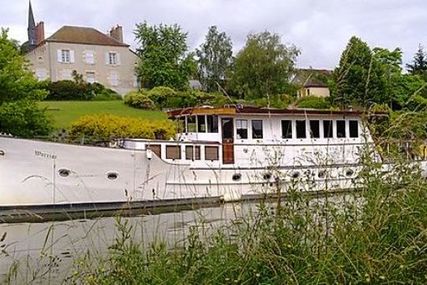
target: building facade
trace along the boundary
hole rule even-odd
[[[90,27],[64,26],[48,38],[44,39],[44,24],[42,21],[35,26],[32,14],[31,6],[30,5],[29,28],[29,39],[26,49],[26,57],[30,64],[30,68],[39,80],[45,80],[50,79],[51,81],[68,80],[73,80],[72,74],[74,70],[79,74],[83,75],[84,80],[90,83],[98,82],[108,88],[110,88],[123,95],[138,88],[138,84],[135,69],[138,59],[137,55],[129,49],[129,45],[123,43],[123,32],[121,26],[117,26],[111,29],[108,35]]]

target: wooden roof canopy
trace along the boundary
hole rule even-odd
[[[227,105],[229,106],[219,107],[205,106],[184,108],[169,110],[167,113],[170,118],[177,118],[190,115],[218,115],[233,116],[237,114],[254,115],[278,115],[282,114],[303,115],[350,115],[359,116],[363,115],[370,116],[387,116],[388,112],[380,112],[370,113],[359,110],[341,110],[319,109],[305,109],[301,108],[289,109],[283,109],[260,107],[237,105]]]

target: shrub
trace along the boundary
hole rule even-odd
[[[177,95],[176,91],[171,88],[167,87],[159,86],[160,87],[155,87],[147,92],[148,97],[160,108],[165,108],[166,106],[167,108],[166,103],[169,97],[173,97]]]
[[[129,92],[124,98],[124,103],[132,107],[142,109],[155,109],[155,105],[153,101],[153,100],[150,99],[146,93],[133,92]]]
[[[1,132],[9,133],[16,136],[29,138],[37,136],[47,136],[50,132],[52,128],[51,122],[46,115],[45,110],[39,108],[34,101],[26,100],[20,100],[15,102],[3,103],[0,107],[0,128]]]
[[[91,142],[100,140],[107,141],[116,138],[144,138],[153,139],[160,136],[167,139],[175,136],[176,131],[176,127],[170,120],[152,121],[128,117],[123,117],[103,114],[105,115],[90,115],[81,117],[80,119],[72,123],[71,129],[69,135],[71,140],[75,140],[83,138],[87,142]]]
[[[296,105],[300,108],[304,108],[323,109],[327,109],[331,107],[331,104],[324,98],[313,96],[308,96],[300,99],[296,102]]]
[[[94,95],[93,99],[91,100],[98,101],[103,101],[118,100],[122,100],[122,96],[113,90],[106,87],[99,83],[94,83],[89,85],[91,90]]]
[[[111,89],[105,87],[99,83],[95,83],[91,84],[80,80],[76,81],[66,80],[51,82],[45,84],[48,92],[48,97],[47,95],[46,100],[53,100],[57,101],[68,100],[95,100],[99,101],[104,100],[117,100],[122,98],[118,93]]]
[[[279,108],[283,109],[288,107],[294,100],[295,99],[291,96],[286,94],[282,94],[280,95],[276,95],[270,96],[270,99],[266,98],[267,97],[252,100],[247,103],[252,104],[259,107],[265,107],[269,106],[273,108]]]

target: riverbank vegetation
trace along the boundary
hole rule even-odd
[[[169,249],[164,242],[156,242],[147,247],[133,240],[133,228],[118,218],[116,239],[106,256],[93,256],[89,254],[76,262],[74,274],[70,277],[73,283],[94,284],[321,284],[425,284],[427,280],[427,184],[415,167],[398,163],[392,171],[393,175],[380,172],[373,163],[361,175],[363,185],[358,192],[352,192],[338,199],[331,196],[315,199],[304,196],[296,187],[291,189],[286,199],[260,204],[257,211],[217,230],[212,234],[203,234],[203,224],[193,229],[180,247]]]

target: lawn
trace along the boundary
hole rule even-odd
[[[55,128],[67,128],[71,126],[72,122],[85,115],[96,114],[111,114],[121,116],[136,117],[151,120],[161,120],[167,118],[166,114],[160,111],[154,111],[142,110],[129,107],[124,104],[123,101],[117,100],[112,101],[45,101],[38,103],[43,107],[47,107],[47,112],[53,120]]]

